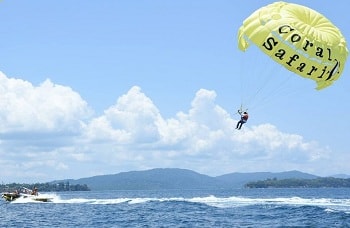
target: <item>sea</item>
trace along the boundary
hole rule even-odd
[[[350,227],[350,188],[318,188],[312,189],[308,188],[286,189],[243,189],[217,190],[160,190],[100,191],[41,193],[41,197],[50,197],[53,202],[37,202],[26,199],[20,199],[10,203],[2,200],[0,204],[1,211],[0,216],[0,227],[80,227],[84,228],[93,227],[99,228],[106,227],[216,227],[321,227],[329,228],[338,227]]]

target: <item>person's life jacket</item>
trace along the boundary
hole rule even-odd
[[[242,119],[245,121],[247,121],[249,117],[248,114],[243,114]]]

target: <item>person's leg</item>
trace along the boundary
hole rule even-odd
[[[239,121],[237,125],[237,129],[239,129],[240,130],[242,126],[242,121]]]

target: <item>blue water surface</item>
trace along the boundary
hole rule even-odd
[[[324,188],[320,189],[242,189],[220,190],[172,190],[150,191],[103,191],[42,193],[43,196],[52,198],[52,202],[45,203],[28,200],[20,200],[10,203],[1,200],[0,227],[328,227],[350,227],[350,189],[344,188]]]

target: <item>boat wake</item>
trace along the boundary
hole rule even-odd
[[[99,199],[81,198],[61,199],[58,195],[52,194],[41,194],[52,199],[50,203],[65,204],[99,204],[103,205],[114,204],[140,204],[152,202],[155,203],[171,202],[194,203],[204,204],[208,206],[220,208],[225,208],[242,207],[258,205],[281,206],[293,206],[297,207],[306,206],[314,206],[324,208],[327,212],[338,211],[342,211],[350,214],[350,199],[319,198],[305,198],[297,197],[275,198],[252,198],[232,196],[233,197],[220,197],[212,196],[202,197],[184,198],[180,197],[158,198],[121,198]],[[19,203],[34,202],[28,199],[19,199],[13,203]]]
[[[27,203],[43,203],[54,202],[59,201],[60,197],[58,195],[54,194],[49,194],[43,193],[36,196],[20,197],[13,201],[11,201],[12,204]]]

